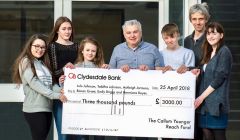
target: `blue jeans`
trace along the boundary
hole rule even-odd
[[[58,140],[84,140],[85,138],[85,136],[79,135],[73,135],[65,134],[61,134],[62,126],[62,102],[58,100],[53,100],[53,113],[55,120],[57,130],[58,136]]]

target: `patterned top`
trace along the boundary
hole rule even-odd
[[[36,59],[34,61],[34,66],[36,70],[37,76],[34,76],[33,72],[31,68],[30,62],[28,58],[23,58],[20,64],[19,65],[19,70],[23,86],[23,89],[25,96],[23,104],[23,111],[28,113],[35,112],[51,112],[52,110],[52,101],[49,99],[59,99],[60,95],[60,93],[55,92],[51,90],[52,86],[51,85],[51,77],[50,73],[45,65],[40,61]]]
[[[56,80],[54,81],[58,81],[59,78],[62,74],[63,76],[63,67],[69,62],[74,63],[78,55],[78,45],[79,44],[75,43],[71,45],[63,45],[56,42],[50,44],[48,48],[48,52],[50,60],[50,63],[52,68],[53,78]]]

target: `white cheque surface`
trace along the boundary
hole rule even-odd
[[[167,72],[163,74],[161,71],[157,71],[151,70],[147,71],[131,70],[127,73],[122,72],[121,70],[113,69],[79,68],[74,69],[65,69],[65,73],[66,77],[64,85],[65,94],[69,101],[63,105],[63,116],[62,133],[67,134],[105,135],[114,136],[157,137],[182,138],[193,138],[194,134],[194,112],[195,84],[196,78],[192,73],[188,72],[184,74],[178,74],[173,71]]]

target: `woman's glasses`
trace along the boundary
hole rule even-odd
[[[35,45],[31,45],[34,46],[36,50],[40,50],[40,49],[44,51],[46,50],[46,47],[45,46]]]

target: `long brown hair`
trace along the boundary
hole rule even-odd
[[[224,31],[223,27],[220,23],[216,22],[213,22],[209,23],[206,27],[206,31],[205,29],[206,35],[209,33],[214,32],[215,28],[217,32],[221,34],[223,34],[223,36],[219,41],[217,44],[216,53],[217,55],[217,53],[222,46],[223,46],[224,40]],[[208,63],[211,58],[211,54],[213,50],[212,47],[207,40],[208,39],[206,39],[203,44],[202,47],[203,53],[203,57],[201,61],[201,64],[205,64]]]
[[[12,80],[14,83],[18,84],[18,85],[22,83],[22,81],[20,75],[20,67],[22,72],[30,65],[31,68],[34,75],[34,76],[38,76],[36,74],[36,70],[34,66],[34,59],[36,59],[33,55],[31,51],[32,45],[32,44],[36,39],[40,39],[44,41],[45,43],[46,48],[47,46],[47,36],[40,34],[35,34],[31,36],[26,43],[22,51],[17,58],[14,63],[12,69],[13,69]],[[47,49],[46,49],[43,56],[40,58],[39,59],[43,61],[43,63],[48,67],[46,68],[50,68],[49,58],[48,56]],[[24,67],[20,66],[21,65],[24,58],[27,58],[29,62],[29,64],[28,65]]]
[[[93,63],[99,67],[101,67],[104,63],[104,59],[103,50],[101,45],[95,38],[91,37],[87,37],[83,39],[80,43],[80,45],[78,51],[78,56],[75,63],[80,63],[84,62],[84,58],[82,52],[84,48],[86,43],[90,43],[96,46],[97,48],[97,50],[95,58],[93,59]]]
[[[69,39],[71,41],[73,41],[74,35],[74,31],[72,23],[72,21],[68,18],[64,16],[60,16],[62,17],[59,17],[56,21],[54,26],[49,36],[49,43],[47,44],[51,44],[51,43],[56,41],[58,39],[58,35],[57,31],[58,32],[60,27],[62,23],[66,22],[70,23],[70,24],[72,28],[72,33]]]

